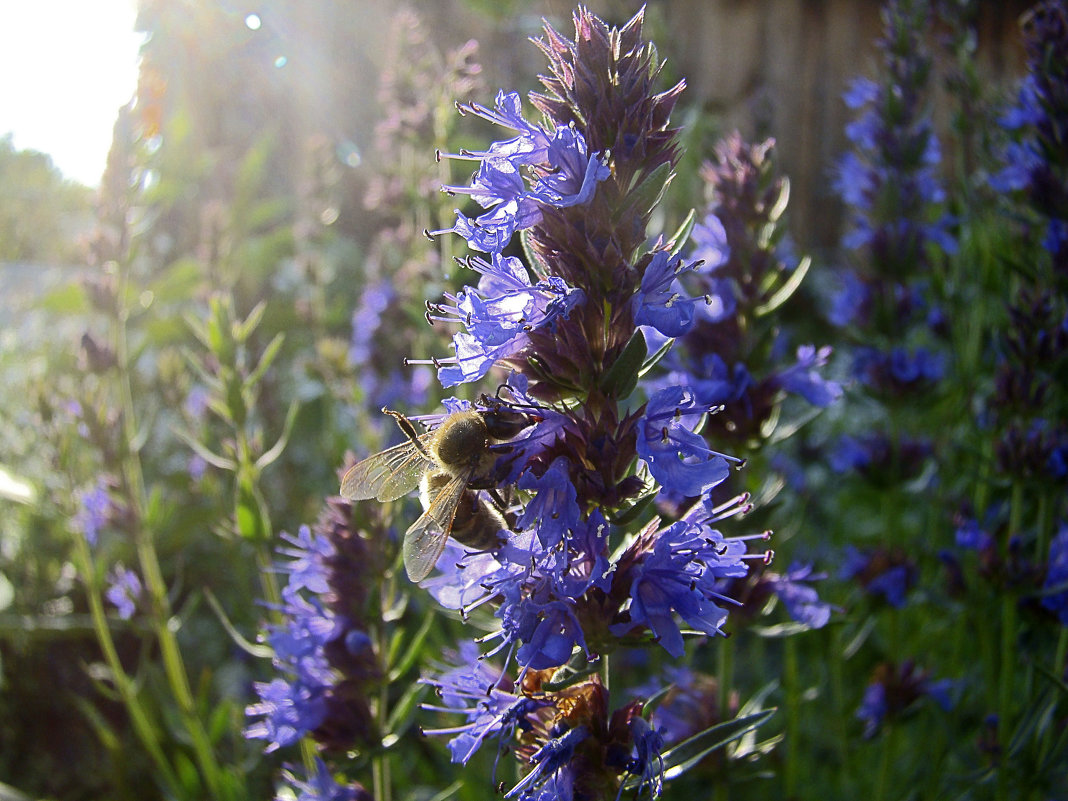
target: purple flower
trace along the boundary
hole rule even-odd
[[[327,706],[324,689],[321,685],[312,686],[300,681],[289,681],[278,677],[268,683],[254,682],[254,689],[259,697],[259,702],[247,706],[245,712],[247,717],[258,718],[245,728],[245,737],[251,739],[262,739],[268,742],[264,750],[268,753],[296,743],[307,733],[321,725],[327,716]]]
[[[1062,626],[1068,626],[1068,524],[1062,523],[1058,533],[1050,542],[1047,570],[1042,592],[1042,606],[1055,614]]]
[[[482,274],[477,290],[469,287],[462,290],[456,295],[445,295],[451,305],[435,304],[430,307],[431,319],[464,324],[466,331],[457,332],[453,339],[454,357],[437,361],[439,381],[446,387],[476,380],[484,376],[495,363],[516,353],[528,344],[530,331],[551,325],[556,317],[568,315],[573,308],[584,301],[583,291],[569,287],[559,278],[551,277],[532,285],[527,270],[519,259],[493,254],[491,263],[479,258],[468,259],[467,265]]]
[[[664,761],[661,753],[664,745],[663,729],[658,728],[654,729],[643,717],[636,716],[630,719],[629,725],[631,734],[634,740],[634,754],[628,767],[629,772],[640,777],[638,786],[635,791],[636,797],[640,797],[643,789],[648,787],[651,798],[658,798],[662,792],[664,779]]]
[[[519,721],[527,714],[547,702],[512,694],[501,688],[502,674],[480,659],[474,643],[463,643],[456,657],[457,666],[448,669],[435,678],[421,680],[435,688],[441,700],[441,705],[422,704],[422,709],[466,715],[467,723],[449,728],[424,730],[424,734],[435,735],[453,734],[448,746],[453,763],[466,764],[487,737],[500,731],[502,739],[511,735]]]
[[[72,521],[73,528],[81,533],[91,547],[95,547],[98,541],[100,532],[108,522],[112,506],[108,484],[102,479],[98,479],[97,484],[90,490],[77,492],[77,498],[79,507]]]
[[[725,539],[717,530],[682,519],[657,534],[651,550],[643,555],[631,573],[629,621],[612,625],[613,634],[623,635],[640,626],[647,627],[662,647],[673,657],[680,658],[684,652],[682,636],[675,618],[676,613],[695,629],[710,635],[723,633],[721,627],[728,613],[716,601],[732,602],[719,592],[716,583],[722,578],[746,576],[745,545],[741,540]]]
[[[128,621],[133,615],[142,592],[142,584],[136,573],[126,570],[122,563],[117,563],[109,574],[109,586],[105,593],[106,598],[116,607],[120,618]]]
[[[562,780],[558,774],[568,771],[576,747],[591,734],[585,725],[570,729],[560,736],[551,739],[539,748],[530,758],[530,763],[535,767],[514,786],[504,797],[509,798],[518,797],[526,801],[530,799],[541,799],[545,797],[539,791],[546,782],[552,781],[558,785]],[[557,786],[554,791],[559,793],[561,788]],[[571,782],[567,781],[567,786],[570,790]]]
[[[774,577],[771,581],[772,590],[783,603],[792,619],[814,629],[822,628],[829,622],[832,606],[828,603],[820,599],[815,589],[805,583],[826,578],[826,574],[814,574],[811,565],[793,564],[785,575]]]
[[[396,296],[396,289],[387,281],[380,281],[365,288],[361,294],[359,304],[352,314],[352,335],[348,355],[349,363],[355,367],[362,367],[369,364],[374,354],[376,334],[381,323],[382,316]]]
[[[814,406],[827,407],[841,397],[842,389],[840,385],[821,376],[818,370],[826,365],[831,349],[828,345],[817,350],[813,345],[805,345],[798,348],[796,364],[779,373],[773,382],[786,391],[801,396]]]
[[[643,273],[639,291],[634,296],[633,305],[634,322],[638,325],[649,325],[667,337],[681,337],[694,325],[696,304],[711,302],[703,298],[691,298],[686,296],[677,278],[682,272],[696,269],[697,262],[684,266],[681,258],[672,258],[667,251],[657,250]]]
[[[306,781],[299,779],[291,769],[283,772],[284,777],[292,789],[296,791],[296,801],[371,801],[372,797],[368,791],[359,784],[346,786],[338,784],[326,765],[320,758],[315,757],[315,775],[309,775]]]
[[[645,460],[654,478],[666,488],[690,497],[699,496],[726,479],[729,473],[727,457],[709,449],[704,439],[694,431],[711,408],[698,402],[691,389],[684,387],[670,387],[657,392],[648,403],[639,431],[637,446],[638,455]]]
[[[476,159],[481,162],[469,187],[447,186],[444,191],[455,194],[468,194],[488,211],[472,220],[458,211],[453,228],[431,234],[455,233],[466,239],[471,247],[486,253],[498,254],[506,247],[515,231],[529,228],[542,220],[542,206],[565,208],[590,202],[598,183],[608,178],[611,172],[598,154],[589,155],[584,136],[572,126],[558,125],[551,133],[523,119],[519,94],[500,91],[493,110],[477,104],[464,105],[461,110],[515,131],[518,135],[510,139],[492,143],[486,150],[478,153],[446,154],[450,158]],[[529,187],[522,168],[530,168],[534,177]]]
[[[327,575],[326,560],[335,555],[336,550],[328,538],[317,534],[313,534],[309,526],[303,525],[299,528],[297,538],[284,532],[280,536],[294,547],[280,547],[277,553],[291,557],[291,561],[281,565],[280,570],[289,575],[288,586],[293,591],[304,589],[318,595],[326,594],[330,590]]]
[[[867,685],[860,705],[855,716],[864,723],[864,737],[870,739],[875,735],[881,726],[887,712],[886,689],[884,685],[878,682]]]
[[[699,269],[703,273],[712,272],[727,263],[731,253],[726,230],[721,220],[714,214],[710,213],[705,216],[703,221],[694,225],[691,235],[693,246],[690,257],[703,263]]]

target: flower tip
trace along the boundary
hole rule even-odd
[[[766,566],[772,564],[775,554],[774,550],[769,549],[764,552],[763,562]]]
[[[737,460],[737,462],[732,466],[736,469],[740,470],[746,467],[747,462],[747,458],[744,457]]]
[[[434,241],[434,237],[429,228],[423,228],[423,235],[430,241]]]

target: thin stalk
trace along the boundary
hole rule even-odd
[[[998,739],[1003,755],[999,770],[997,785],[997,798],[1008,799],[1008,766],[1005,752],[1010,741],[1012,726],[1013,679],[1016,658],[1017,600],[1012,587],[1006,587],[1003,591],[1001,617],[1000,662],[998,681]],[[1022,524],[1024,501],[1024,488],[1022,482],[1015,481],[1012,490],[1009,526],[1003,552],[1008,558],[1011,538],[1019,534]]]
[[[159,742],[152,724],[140,702],[134,685],[121,664],[96,584],[93,562],[88,544],[80,534],[76,539],[75,557],[78,562],[78,568],[86,581],[86,593],[95,634],[111,674],[113,682],[123,701],[135,732],[159,772],[161,782],[170,794],[177,795],[181,785]]]
[[[165,583],[151,536],[145,527],[146,494],[141,463],[138,454],[127,448],[122,457],[122,472],[135,525],[134,535],[137,554],[152,613],[152,621],[159,646],[166,677],[192,744],[195,758],[208,789],[213,797],[221,799],[219,769],[209,738],[196,709],[196,705],[174,631],[171,627],[172,616]],[[126,325],[127,313],[123,310],[116,321],[115,336],[120,401],[126,445],[134,441],[137,435],[137,426],[130,374]],[[120,298],[126,297],[129,285],[129,265],[124,263],[120,284]]]
[[[801,698],[799,668],[796,637],[786,637],[784,644],[784,668],[783,679],[785,694],[786,718],[786,750],[784,778],[786,798],[796,797],[799,783],[799,770],[801,763],[799,756],[800,732],[800,712]]]

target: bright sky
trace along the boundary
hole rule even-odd
[[[58,168],[68,177],[90,186],[98,185],[104,169],[118,108],[130,101],[136,88],[138,51],[143,38],[133,32],[137,0],[0,0],[0,137],[12,132],[16,149],[34,149],[49,154]]]

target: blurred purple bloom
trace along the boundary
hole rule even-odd
[[[375,339],[383,315],[397,294],[390,282],[383,280],[365,287],[361,294],[359,304],[352,314],[352,334],[348,356],[350,364],[355,367],[366,366],[371,360],[375,350]]]
[[[337,783],[327,766],[320,758],[315,757],[315,775],[309,775],[306,781],[299,779],[291,769],[283,772],[284,777],[292,789],[296,791],[296,801],[371,801],[371,794],[360,785],[344,786]]]
[[[714,214],[709,213],[703,221],[695,224],[691,234],[691,240],[693,247],[690,255],[691,259],[701,261],[702,265],[696,269],[703,274],[713,272],[719,267],[727,263],[730,257],[730,248],[728,242],[727,233],[721,220]]]
[[[814,629],[822,628],[829,622],[832,609],[830,604],[820,599],[815,589],[805,583],[825,579],[826,573],[814,573],[811,565],[795,564],[783,575],[775,576],[771,581],[772,590],[783,603],[792,619]]]
[[[831,350],[830,345],[817,349],[812,345],[805,345],[798,348],[796,364],[780,372],[774,379],[775,384],[788,392],[799,395],[814,406],[827,407],[841,397],[842,389],[838,383],[824,378],[817,370],[826,366]]]
[[[137,574],[128,570],[119,562],[114,567],[109,575],[109,586],[105,593],[105,597],[117,608],[119,617],[124,620],[129,620],[133,615],[142,592],[142,584]]]
[[[74,529],[82,534],[91,547],[95,547],[98,541],[100,532],[108,522],[112,506],[108,485],[103,479],[99,479],[97,483],[92,489],[78,492],[77,499],[79,507],[72,520],[72,525]]]
[[[1046,576],[1043,586],[1041,605],[1055,614],[1062,626],[1068,626],[1068,524],[1062,523],[1057,535],[1053,538],[1050,544]]]

